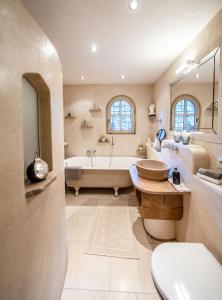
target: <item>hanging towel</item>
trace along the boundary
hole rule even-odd
[[[198,171],[199,174],[205,176],[209,177],[216,180],[222,180],[222,172],[217,172],[212,170],[200,168]]]
[[[65,169],[65,179],[66,181],[73,180],[79,180],[81,177],[82,172],[82,168],[79,166],[66,166]]]

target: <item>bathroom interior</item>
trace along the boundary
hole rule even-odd
[[[126,0],[111,1],[99,0],[70,1],[46,0],[0,0],[0,180],[0,300],[9,300],[222,300],[222,5],[221,0],[174,1]]]

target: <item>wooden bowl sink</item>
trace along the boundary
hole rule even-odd
[[[170,167],[165,163],[159,160],[145,159],[141,160],[139,160],[136,165],[137,171],[138,171],[138,175],[143,178],[146,179],[154,181],[163,181],[168,179],[168,175],[170,170]]]

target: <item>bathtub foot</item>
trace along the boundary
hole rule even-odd
[[[119,196],[118,192],[119,188],[115,187],[114,188],[114,196],[117,197]]]
[[[75,196],[77,197],[79,194],[79,187],[74,187],[75,191]]]

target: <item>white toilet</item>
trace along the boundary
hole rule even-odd
[[[154,281],[163,299],[168,300],[222,300],[222,267],[220,264],[207,248],[203,244],[197,243],[163,243],[156,248],[153,253],[151,267]]]

